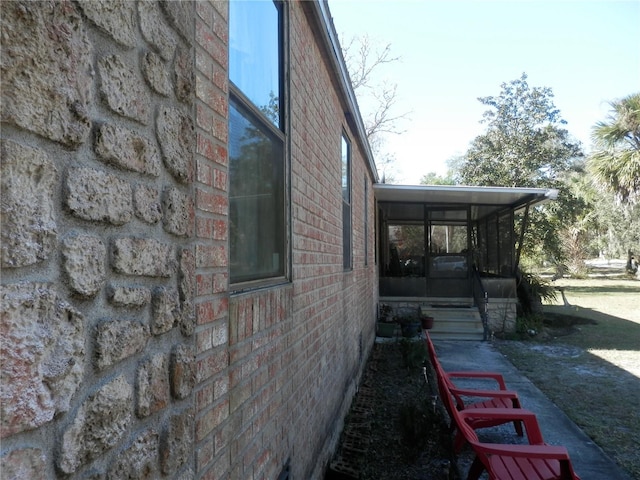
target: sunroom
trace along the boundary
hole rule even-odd
[[[379,290],[380,311],[384,311],[383,317],[401,316],[402,312],[415,311],[435,319],[432,333],[434,337],[457,339],[486,339],[494,332],[514,330],[518,299],[519,261],[529,212],[536,206],[556,198],[558,191],[554,189],[456,186],[413,186],[376,184],[374,188],[377,202]]]

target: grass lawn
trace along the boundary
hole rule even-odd
[[[545,315],[553,322],[545,340],[509,341],[497,341],[498,348],[604,450],[635,478],[640,477],[640,281],[602,276],[588,279],[564,279],[556,281],[554,285],[564,287],[568,306],[563,305],[561,296],[551,305],[545,305]]]

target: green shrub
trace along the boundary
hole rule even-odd
[[[414,369],[422,366],[427,358],[427,351],[425,342],[421,340],[413,340],[409,338],[403,338],[400,342],[400,350],[402,355],[404,366],[409,369]]]

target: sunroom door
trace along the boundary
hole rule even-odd
[[[450,209],[444,210],[428,209],[426,214],[427,236],[427,260],[426,264],[427,296],[445,298],[447,297],[464,298],[471,296],[470,267],[470,238],[468,224],[468,209]]]

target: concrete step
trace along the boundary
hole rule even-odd
[[[431,337],[435,339],[446,340],[482,340],[484,336],[484,331],[480,314],[476,307],[466,308],[449,307],[443,308],[426,308],[422,307],[422,312],[434,317],[434,325],[430,332]]]
[[[462,297],[458,298],[396,298],[392,301],[385,302],[400,308],[414,308],[419,307],[422,314],[434,317],[434,325],[429,334],[435,339],[446,340],[468,340],[479,341],[483,340],[484,332],[482,321],[478,308],[474,304],[472,298]],[[391,336],[396,337],[401,334],[399,328]]]
[[[479,326],[460,328],[452,327],[448,325],[441,326],[440,328],[435,327],[429,331],[430,337],[435,340],[467,340],[482,341],[484,337],[484,330],[481,324]]]

